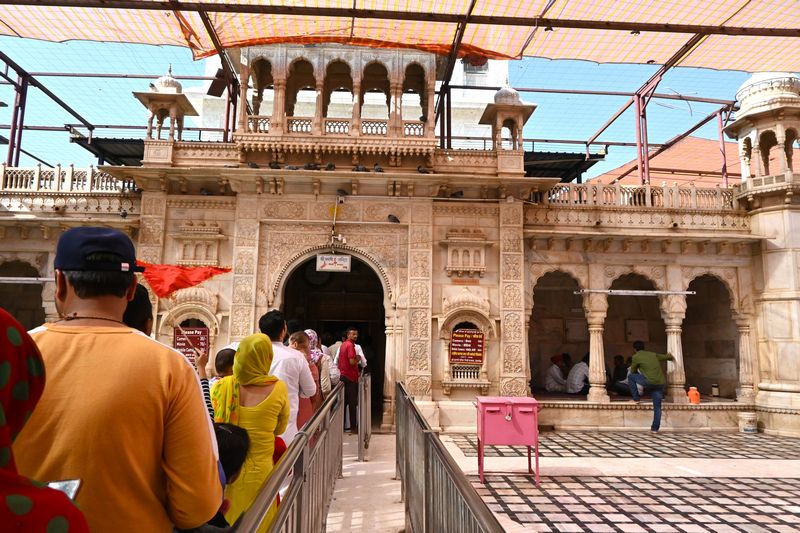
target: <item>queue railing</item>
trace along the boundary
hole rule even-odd
[[[232,527],[232,531],[243,533],[255,532],[264,520],[282,488],[288,483],[288,487],[282,496],[277,515],[267,529],[268,533],[320,533],[326,530],[327,517],[336,482],[342,471],[344,396],[344,383],[339,383],[332,391],[320,408],[298,433],[267,479],[253,502]]]
[[[430,533],[456,530],[460,533],[501,533],[505,530],[477,493],[415,404],[402,382],[397,382],[395,398],[396,404],[396,468],[401,481],[401,495],[405,505],[406,531],[410,533]]]
[[[358,461],[368,461],[367,453],[371,436],[371,417],[371,375],[363,372],[359,379],[358,400]]]

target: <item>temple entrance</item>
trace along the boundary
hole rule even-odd
[[[20,322],[27,331],[43,324],[45,320],[45,314],[42,304],[42,284],[38,283],[0,283],[0,305]],[[0,265],[0,277],[35,278],[39,276],[38,270],[29,264],[21,261],[10,261]]]
[[[372,402],[371,406],[373,426],[379,426],[382,418],[385,357],[384,297],[382,284],[374,271],[365,263],[353,256],[351,273],[316,272],[316,259],[312,258],[299,266],[289,277],[286,283],[282,308],[287,320],[298,320],[304,329],[314,329],[327,345],[340,341],[344,330],[354,326],[359,332],[358,344],[362,347],[368,363],[367,370],[371,375]]]

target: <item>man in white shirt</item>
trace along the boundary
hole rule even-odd
[[[565,392],[566,388],[566,380],[564,379],[562,367],[564,360],[562,354],[558,354],[550,358],[552,363],[545,376],[545,389],[549,392]]]
[[[574,365],[567,376],[566,385],[566,392],[570,394],[578,394],[587,395],[590,387],[589,382],[589,354],[587,353],[582,360]]]
[[[290,406],[290,418],[285,432],[281,435],[287,446],[291,443],[298,431],[297,420],[299,397],[308,398],[316,394],[316,385],[305,357],[298,351],[282,345],[288,329],[283,314],[276,309],[268,312],[259,319],[259,330],[271,338],[274,353],[270,373],[278,378],[286,384],[288,391]]]

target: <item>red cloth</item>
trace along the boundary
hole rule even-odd
[[[339,350],[338,367],[342,377],[346,378],[352,382],[357,382],[359,377],[358,366],[358,358],[353,341],[349,340],[343,342]]]
[[[11,446],[15,437],[25,424],[42,394],[45,384],[45,370],[43,361],[38,349],[23,327],[9,314],[0,307],[0,412],[3,416],[0,426],[0,514],[0,532],[27,532],[68,531],[72,533],[88,533],[89,529],[84,516],[65,494],[24,477],[18,474]]]
[[[210,278],[220,274],[230,272],[231,268],[209,267],[190,267],[171,265],[153,264],[137,261],[138,265],[145,267],[145,270],[142,274],[153,291],[159,298],[164,298],[178,290],[195,286]]]

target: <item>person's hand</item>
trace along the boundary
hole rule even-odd
[[[208,352],[202,352],[197,356],[196,361],[196,365],[199,376],[202,379],[207,379],[206,365],[207,365],[209,358]]]

